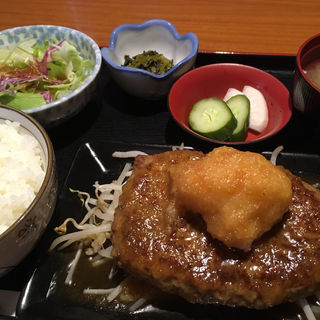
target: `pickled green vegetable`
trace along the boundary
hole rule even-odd
[[[163,74],[170,70],[173,66],[173,60],[170,60],[164,56],[164,55],[153,50],[143,51],[143,53],[137,55],[131,58],[128,54],[124,56],[124,63],[122,66],[130,67],[145,70],[157,75]]]
[[[228,140],[231,138],[233,132],[237,125],[237,121],[232,112],[226,103],[221,99],[217,97],[212,97],[210,98],[205,98],[195,103],[191,110],[188,120],[190,127],[195,131],[204,136],[214,139],[223,141]]]
[[[240,94],[232,97],[227,101],[226,102],[228,106],[231,110],[237,121],[237,126],[234,130],[230,139],[230,141],[244,141],[247,135],[248,128],[249,124],[250,106],[250,102],[249,99],[244,95]]]

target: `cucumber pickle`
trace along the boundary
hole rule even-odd
[[[237,121],[237,125],[232,134],[230,141],[241,141],[245,140],[247,133],[247,132],[249,125],[250,106],[250,102],[249,99],[244,95],[240,94],[232,97],[228,100],[226,102],[228,106],[231,110],[235,117]]]
[[[231,98],[226,102],[217,97],[204,98],[194,104],[189,115],[188,121],[191,128],[196,132],[202,135],[216,140],[225,141],[240,141],[245,139],[248,127],[249,120],[250,102],[244,95],[238,95]]]

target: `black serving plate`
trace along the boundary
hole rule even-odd
[[[217,306],[209,306],[193,305],[174,297],[167,296],[159,301],[154,301],[135,313],[130,313],[126,311],[108,309],[108,304],[100,299],[86,299],[81,291],[88,286],[102,287],[108,274],[100,271],[94,276],[94,268],[81,271],[75,274],[75,282],[80,284],[68,288],[64,283],[68,266],[74,257],[75,251],[69,250],[45,254],[41,262],[33,274],[31,279],[22,293],[18,306],[17,317],[23,319],[84,319],[89,318],[94,320],[105,319],[173,319],[189,320],[210,319],[287,319],[294,316],[299,310],[295,304],[287,304],[264,311],[258,311],[241,308],[232,308]],[[75,217],[79,221],[85,212],[78,197],[70,192],[69,188],[85,191],[93,193],[93,183],[97,181],[104,183],[110,182],[118,176],[126,162],[131,162],[133,159],[118,159],[112,158],[112,152],[117,151],[139,150],[150,154],[157,153],[172,149],[168,146],[139,145],[118,143],[97,143],[91,142],[81,146],[74,160],[64,187],[60,196],[57,209],[53,220],[42,242],[44,247],[48,247],[55,236],[52,226],[56,226],[69,216]],[[281,153],[277,160],[278,164],[282,165],[298,174],[316,179],[320,177],[320,157],[316,155],[287,153]],[[86,272],[91,274],[90,279],[84,280]],[[264,152],[266,158],[270,157],[271,152]]]
[[[208,151],[218,145],[199,140],[188,134],[177,125],[170,115],[166,99],[158,101],[145,101],[131,96],[123,92],[110,78],[105,66],[102,67],[99,77],[99,85],[94,97],[79,114],[65,123],[47,131],[50,137],[54,147],[57,163],[59,183],[59,188],[61,195],[57,209],[54,213],[53,220],[44,238],[19,266],[0,279],[0,290],[20,291],[25,288],[30,278],[35,279],[37,275],[38,266],[43,264],[43,257],[48,249],[49,236],[53,237],[52,228],[63,216],[60,211],[61,201],[73,208],[66,196],[64,185],[73,160],[79,149],[79,153],[72,168],[71,173],[82,164],[77,161],[86,143],[103,145],[110,146],[109,141],[116,141],[127,146],[132,144],[169,146],[178,145],[182,142],[199,150]],[[316,173],[318,164],[317,156],[320,152],[320,117],[308,119],[294,111],[293,116],[288,125],[278,134],[266,141],[254,145],[238,148],[258,152],[271,151],[280,145],[284,145],[284,151],[291,156],[285,160],[296,165],[303,166],[305,158],[309,159],[304,168]],[[291,93],[295,64],[295,55],[267,55],[200,52],[197,58],[196,67],[208,64],[224,62],[241,63],[256,67],[268,72],[283,82]],[[94,179],[92,170],[85,168],[78,177],[69,176],[68,184],[78,178],[79,186],[90,189]],[[20,315],[24,315],[23,300],[20,300]],[[60,307],[68,308],[71,306],[61,303]],[[24,297],[30,297],[28,291],[24,291]],[[103,152],[99,149],[99,157],[104,157]],[[98,168],[98,181],[102,177]],[[104,161],[108,161],[108,154],[105,155]],[[43,285],[39,284],[39,295]],[[95,162],[94,166],[99,166]]]

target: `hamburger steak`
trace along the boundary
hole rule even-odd
[[[213,238],[206,230],[206,225],[201,216],[179,210],[169,190],[169,168],[182,161],[204,157],[201,152],[183,150],[167,152],[150,156],[137,156],[134,163],[134,171],[123,188],[123,192],[116,212],[112,228],[113,234],[113,255],[118,261],[119,265],[130,273],[149,281],[164,291],[180,295],[189,302],[206,304],[219,303],[232,306],[243,306],[260,309],[276,305],[288,301],[294,301],[299,298],[313,293],[318,287],[320,280],[320,196],[318,191],[289,172],[285,171],[292,183],[292,201],[288,210],[280,221],[253,243],[250,251],[229,248],[220,241]]]

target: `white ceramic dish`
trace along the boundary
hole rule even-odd
[[[101,48],[102,56],[113,78],[123,90],[135,96],[146,99],[157,99],[165,97],[168,93],[174,81],[193,67],[197,55],[198,47],[198,40],[195,34],[190,32],[183,35],[179,35],[174,27],[170,22],[163,20],[156,19],[147,21],[141,24],[125,24],[120,26],[113,30],[110,38],[109,47]],[[156,75],[144,70],[126,67],[122,66],[124,62],[124,56],[129,55],[132,57],[147,50],[154,50],[168,58],[173,60],[174,65],[172,69],[165,73],[160,75]]]

